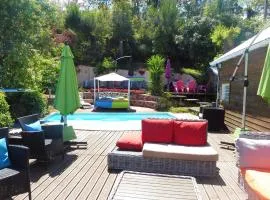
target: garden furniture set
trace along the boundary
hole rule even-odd
[[[238,181],[241,186],[245,189],[248,194],[248,200],[266,200],[270,199],[270,192],[269,188],[270,180],[270,159],[269,155],[270,151],[270,132],[256,132],[246,131],[241,133],[236,141],[237,163],[238,168],[239,166],[239,171],[238,175],[239,175]]]
[[[202,199],[198,191],[195,177],[213,177],[217,176],[219,172],[216,163],[218,159],[218,154],[207,142],[207,130],[208,122],[205,120],[182,120],[160,119],[144,119],[142,122],[142,129],[141,133],[125,133],[116,143],[117,148],[108,154],[108,170],[124,170],[120,175],[114,185],[109,197],[109,200],[130,198],[145,199],[150,196],[153,199]]]
[[[108,169],[126,170],[155,173],[170,174],[178,175],[201,176],[212,177],[218,174],[216,163],[218,159],[218,154],[207,142],[207,121],[205,120],[191,121],[163,119],[146,119],[142,121],[142,131],[140,134],[130,133],[124,135],[117,141],[117,148],[108,154]]]
[[[17,118],[22,131],[18,133],[9,134],[9,128],[0,128],[0,200],[22,193],[27,192],[29,193],[29,199],[31,199],[31,193],[29,173],[29,159],[31,158],[35,159],[39,162],[45,162],[46,164],[60,154],[64,158],[63,128],[63,124],[51,125],[41,125],[37,114]],[[5,138],[4,143],[1,139]],[[15,143],[15,145],[10,143]]]
[[[63,131],[63,124],[38,125],[41,127],[34,130],[31,128],[27,127],[27,124],[32,124],[39,123],[39,114],[34,114],[18,118],[18,121],[20,125],[22,130],[21,134],[22,138],[22,145],[29,147],[30,151],[30,158],[36,159],[40,161],[48,162],[53,159],[60,154],[64,159],[64,154]]]
[[[1,155],[6,146],[7,152],[5,161],[9,160],[4,167],[2,165],[3,161],[3,157],[1,156],[0,161],[0,175],[0,199],[4,199],[18,194],[28,192],[29,199],[31,200],[31,191],[29,173],[29,150],[27,147],[19,145],[8,145],[8,128],[0,128],[0,140],[5,141],[5,144],[1,143],[0,147],[0,151]]]

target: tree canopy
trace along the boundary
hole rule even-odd
[[[170,0],[111,0],[103,1],[84,0],[84,4],[79,4],[74,1],[66,5],[64,9],[48,0],[1,0],[0,5],[0,87],[16,87],[35,88],[43,90],[47,87],[54,87],[58,69],[58,63],[61,47],[59,43],[67,41],[71,46],[75,57],[75,63],[100,67],[98,71],[105,69],[108,63],[114,63],[115,59],[124,55],[131,55],[133,61],[144,63],[153,55],[158,54],[164,57],[170,56],[172,62],[172,66],[177,72],[184,68],[191,68],[204,70],[216,56],[227,51],[251,36],[263,27],[264,0]],[[64,38],[59,41],[59,35]]]

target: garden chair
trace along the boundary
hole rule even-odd
[[[185,92],[185,88],[186,90],[184,82],[181,80],[177,80],[179,81],[175,82],[174,86],[175,92],[180,93],[181,93]]]
[[[207,86],[205,85],[198,85],[197,90],[197,92],[201,93],[199,92],[206,93],[207,89]]]
[[[51,160],[55,157],[62,154],[62,158],[64,158],[64,154],[63,131],[63,126],[62,124],[52,125],[42,125],[42,130],[40,131],[27,131],[25,128],[25,124],[30,124],[38,121],[38,114],[33,114],[35,115],[30,115],[18,118],[18,121],[22,129],[22,143],[30,149],[30,158],[36,159],[40,161],[44,161],[47,162]]]
[[[86,108],[90,108],[93,106],[89,103],[84,101],[83,96],[82,98],[82,94],[79,95],[80,100],[81,108],[86,109]]]
[[[197,89],[197,84],[195,80],[190,80],[192,81],[188,82],[186,89],[188,93],[196,93]]]
[[[29,196],[29,200],[31,200],[31,191],[29,173],[29,150],[27,147],[16,145],[7,145],[8,149],[8,153],[11,164],[10,166],[2,169],[0,169],[0,199],[5,199],[10,197],[16,195],[23,193],[28,192]],[[7,141],[8,133],[8,128],[0,128],[0,139],[5,137]]]

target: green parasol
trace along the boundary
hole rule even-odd
[[[80,102],[79,98],[78,89],[77,77],[74,65],[73,59],[74,57],[68,45],[65,45],[65,46],[62,51],[61,57],[61,61],[60,65],[61,67],[60,71],[60,75],[57,86],[54,104],[54,106],[60,113],[64,118],[64,141],[69,141],[67,140],[75,139],[76,137],[75,133],[72,127],[68,126],[67,125],[67,115],[70,114],[74,113],[80,106]]]
[[[257,93],[257,95],[261,96],[269,105],[270,103],[270,45],[269,43],[264,64],[264,66],[261,77]]]

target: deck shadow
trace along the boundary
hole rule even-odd
[[[36,182],[43,176],[47,174],[51,177],[54,177],[59,175],[65,171],[70,165],[78,159],[78,155],[65,155],[65,157],[62,161],[62,158],[57,158],[53,161],[48,164],[40,162],[36,162],[36,161],[31,164],[30,165],[30,181],[32,182]]]
[[[226,184],[225,182],[220,175],[215,176],[217,177],[196,177],[196,180],[198,184],[214,185],[225,186]]]

